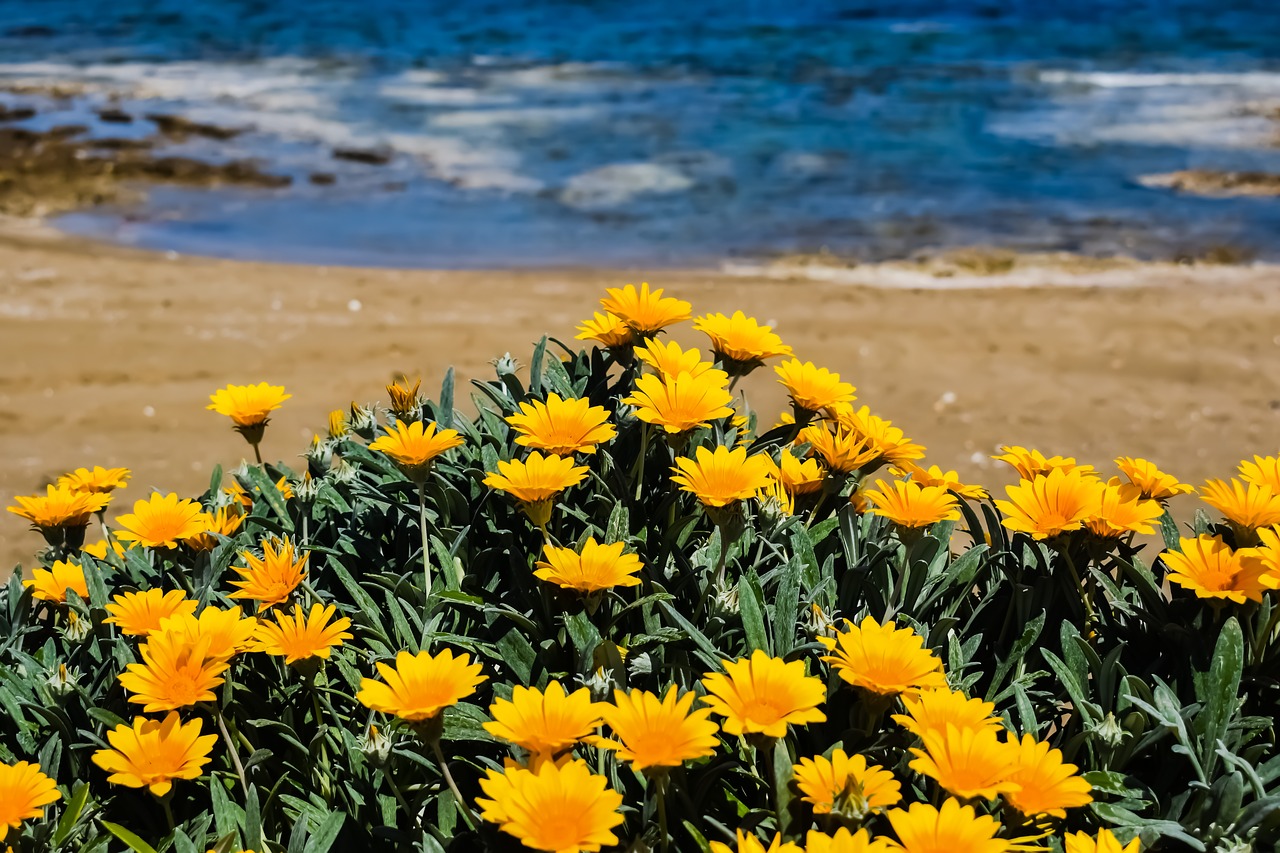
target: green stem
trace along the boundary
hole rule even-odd
[[[251,445],[254,452],[257,465],[265,469],[259,446],[260,442],[253,442]]]
[[[462,796],[452,776],[439,744],[438,739],[432,743],[433,750],[441,769],[444,778],[469,829],[474,831],[476,825],[475,820],[469,806]]]
[[[417,813],[412,810],[395,780],[388,769],[383,769],[383,777],[387,782],[394,796],[407,816],[413,821],[414,825],[417,829],[421,830],[422,826]]]
[[[432,589],[432,574],[431,570],[425,496],[425,483],[420,483],[418,487],[418,504],[420,529],[422,544],[422,559],[424,579],[424,624],[429,615]]]
[[[171,833],[176,829],[176,824],[169,801],[170,800],[171,793],[161,798],[159,798]]]
[[[669,779],[665,772],[655,780],[657,788],[656,792],[657,810],[660,832],[660,848],[663,853],[668,853],[670,838],[668,828],[668,821],[666,805],[666,791]]]
[[[635,500],[638,501],[642,498],[642,489],[644,481],[645,468],[650,438],[650,429],[649,424],[645,422],[641,422],[640,428],[641,432],[641,445],[637,468],[637,478],[635,494]]]
[[[1091,629],[1096,620],[1091,596],[1086,591],[1068,548],[1064,548],[1062,552],[1065,558],[1071,576],[1086,611],[1086,625]]]
[[[227,744],[234,768],[246,797],[248,788],[246,775],[235,744],[226,726],[220,706],[215,705],[214,710],[217,723],[221,733]]]

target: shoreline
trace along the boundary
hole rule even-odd
[[[11,353],[0,368],[0,431],[12,462],[0,474],[5,505],[70,469],[83,465],[126,466],[135,472],[130,487],[117,495],[108,516],[124,511],[153,487],[193,495],[206,488],[212,466],[234,467],[248,447],[204,406],[211,391],[229,382],[272,381],[295,395],[268,427],[263,455],[294,464],[331,409],[385,398],[384,385],[398,373],[422,377],[425,392],[434,397],[447,366],[457,370],[460,406],[469,380],[493,375],[489,362],[509,351],[524,363],[544,332],[571,343],[575,325],[594,311],[605,287],[645,280],[693,302],[695,313],[742,310],[774,325],[800,358],[831,368],[858,387],[858,399],[929,448],[928,460],[995,488],[1011,478],[987,457],[1003,442],[1079,457],[1106,471],[1115,455],[1146,456],[1190,483],[1232,474],[1242,456],[1274,453],[1280,418],[1280,267],[1128,265],[1131,287],[1101,286],[1082,271],[1076,287],[1049,286],[1026,270],[1008,272],[1025,286],[981,289],[875,288],[863,284],[725,274],[721,271],[663,270],[647,274],[603,269],[536,269],[458,272],[294,266],[171,256],[61,236],[47,226],[0,224],[0,331]],[[0,567],[29,561],[42,540],[6,511]],[[784,405],[781,391],[766,368],[741,383],[752,406],[769,423]],[[672,336],[686,345],[706,346],[686,323]],[[866,264],[860,275],[890,270]]]

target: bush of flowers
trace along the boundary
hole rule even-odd
[[[610,290],[574,345],[543,338],[523,371],[503,357],[492,380],[473,383],[471,417],[459,409],[452,373],[433,400],[405,381],[386,388],[390,403],[338,410],[295,465],[263,462],[271,414],[291,396],[268,383],[217,390],[208,406],[247,440],[255,457],[193,499],[155,492],[107,520],[130,476],[126,469],[80,469],[11,507],[45,538],[37,566],[17,570],[0,595],[0,838],[12,851],[581,851],[906,852],[1270,850],[1280,837],[1280,762],[1274,714],[1280,694],[1280,459],[1244,461],[1236,478],[1195,489],[1140,459],[1116,459],[1114,472],[1015,446],[998,456],[1022,477],[999,499],[926,461],[924,448],[855,400],[855,389],[836,374],[799,360],[773,331],[741,313],[693,316],[690,304],[645,287]],[[781,419],[749,410],[738,380],[755,371],[776,376],[793,403]],[[661,333],[689,319],[707,347],[687,350]]]

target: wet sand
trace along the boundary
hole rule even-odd
[[[645,279],[693,302],[695,312],[743,310],[773,324],[800,357],[830,367],[858,386],[858,398],[929,448],[929,460],[988,484],[1008,482],[1009,474],[986,457],[1001,443],[1025,444],[1107,465],[1116,454],[1143,455],[1191,482],[1231,474],[1238,458],[1280,449],[1280,267],[1131,264],[1100,270],[1017,266],[1000,276],[933,275],[928,269],[860,267],[856,275],[825,276],[799,271],[546,270],[451,272],[318,268],[182,258],[94,244],[11,223],[0,227],[0,434],[8,464],[0,468],[0,498],[32,492],[67,469],[94,464],[131,467],[135,477],[110,510],[118,513],[153,487],[193,495],[206,487],[212,465],[235,466],[248,449],[222,418],[203,409],[210,391],[224,384],[270,380],[294,394],[267,430],[265,454],[294,462],[332,408],[387,398],[382,386],[398,373],[421,377],[433,396],[448,364],[458,371],[460,395],[468,379],[491,376],[490,360],[508,351],[524,361],[543,332],[569,339],[606,287]],[[7,511],[0,520],[0,567],[28,560],[42,539]],[[769,370],[742,383],[753,406],[770,419],[784,402]],[[701,336],[685,326],[675,339],[702,346]]]

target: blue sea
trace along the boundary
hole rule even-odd
[[[1280,198],[1196,198],[1143,185],[1142,176],[1191,168],[1280,171],[1280,3],[1275,0],[839,2],[804,0],[452,0],[0,0],[0,85],[61,85],[72,96],[46,105],[31,125],[85,122],[104,137],[149,133],[149,122],[104,126],[94,112],[111,103],[136,115],[163,111],[245,130],[231,142],[189,141],[176,150],[215,159],[249,157],[296,180],[282,190],[154,190],[141,208],[75,213],[58,220],[64,229],[130,245],[235,258],[444,268],[537,265],[696,266],[817,251],[870,260],[972,244],[1164,258],[1229,244],[1266,259],[1280,258]],[[376,149],[390,157],[383,166],[334,159],[334,148]],[[332,187],[308,182],[317,171],[335,175]],[[0,103],[30,102],[31,95],[0,94]]]

